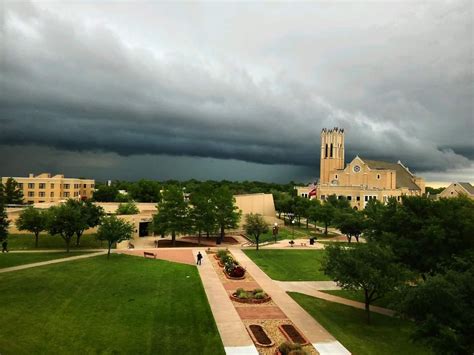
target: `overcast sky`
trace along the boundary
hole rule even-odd
[[[413,171],[429,180],[446,181],[474,181],[474,144],[473,1],[385,2],[258,2],[172,3],[121,1],[25,2],[0,0],[0,176],[15,176],[45,171],[102,179],[212,179],[286,181],[310,181],[319,176],[320,132],[323,127],[344,127],[346,134],[346,163],[356,156],[402,162]]]

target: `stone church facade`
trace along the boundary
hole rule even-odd
[[[376,199],[382,202],[387,202],[388,198],[394,197],[400,200],[402,195],[422,195],[425,191],[425,183],[423,178],[417,177],[399,161],[395,163],[367,159],[357,156],[345,166],[344,147],[344,130],[339,128],[332,129],[322,129],[321,134],[320,180],[316,186],[315,197],[323,201],[330,195],[347,198],[353,208],[362,210],[370,199]],[[298,188],[298,195],[308,197],[313,187]]]

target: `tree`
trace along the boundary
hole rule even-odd
[[[157,181],[153,181],[147,180],[142,179],[137,182],[132,184],[129,192],[135,201],[144,202],[159,202],[161,198],[160,189],[161,191],[161,185]]]
[[[5,184],[4,185],[3,191],[4,195],[4,203],[7,204],[23,204],[23,195],[22,190],[21,190],[17,181],[12,178],[8,178]]]
[[[189,232],[191,226],[189,218],[189,208],[188,204],[184,199],[182,188],[172,185],[164,189],[162,201],[157,206],[158,213],[153,216],[153,221],[152,228],[155,233],[165,234],[166,233],[171,233],[173,246],[176,246],[176,234]]]
[[[76,237],[76,246],[80,246],[80,240],[83,234],[86,229],[96,227],[100,222],[100,218],[105,215],[103,208],[94,204],[90,201],[83,201],[70,199],[65,203],[72,208],[76,208],[80,211],[81,221],[84,223],[78,223],[77,225],[78,229],[75,231]]]
[[[426,282],[422,282],[415,287],[408,287],[401,298],[400,310],[402,314],[414,320],[416,327],[414,338],[428,344],[437,354],[474,354],[474,348],[474,291],[474,264],[472,255],[468,259],[456,259],[455,265],[434,276],[428,276]]]
[[[360,212],[352,210],[351,212],[343,212],[337,215],[336,219],[336,223],[337,227],[341,232],[341,233],[345,234],[347,238],[349,243],[351,243],[352,237],[355,237],[358,243],[360,235],[365,231],[366,225],[363,214]]]
[[[324,233],[327,237],[328,233],[328,226],[333,222],[336,212],[336,211],[335,207],[331,204],[327,202],[326,202],[321,205],[321,207],[317,209],[317,213],[314,217],[319,221],[324,223],[325,229]]]
[[[65,203],[58,206],[49,207],[47,214],[48,215],[47,222],[47,229],[51,235],[60,235],[66,243],[66,249],[68,253],[70,249],[70,243],[76,231],[87,228],[86,221],[82,217],[80,209],[73,205]]]
[[[120,203],[116,211],[116,214],[119,215],[130,215],[139,214],[140,211],[139,210],[135,203],[131,202],[127,202],[129,203]]]
[[[7,239],[8,235],[9,220],[8,220],[4,205],[2,201],[0,199],[0,242],[2,242]]]
[[[26,230],[34,234],[35,238],[35,247],[38,247],[39,234],[47,229],[47,218],[46,211],[33,208],[34,207],[30,206],[21,211],[18,218],[15,223],[18,230]]]
[[[221,187],[215,191],[212,197],[212,201],[214,205],[215,209],[215,214],[217,223],[220,229],[220,236],[217,240],[217,244],[219,244],[223,241],[225,233],[225,229],[232,228],[236,228],[240,219],[241,213],[235,205],[235,199],[231,191],[226,187]]]
[[[246,215],[244,229],[246,233],[254,238],[256,242],[256,250],[259,251],[259,241],[260,235],[268,232],[269,228],[262,215],[250,213],[250,214]]]
[[[93,199],[94,201],[105,202],[112,202],[116,201],[117,196],[119,193],[118,194],[118,189],[114,186],[101,185],[97,185],[96,189],[93,194]]]
[[[362,244],[356,248],[350,248],[344,247],[335,243],[326,247],[327,254],[323,264],[323,268],[324,272],[337,282],[340,287],[347,290],[364,290],[365,307],[367,318],[367,322],[370,323],[370,304],[392,291],[406,280],[407,275],[403,268],[395,262],[395,257],[389,248],[383,247],[374,242]]]
[[[109,259],[110,255],[111,249],[114,243],[119,243],[123,241],[131,239],[134,231],[134,226],[130,223],[112,215],[113,216],[102,217],[100,225],[97,232],[97,239],[103,241],[107,241],[108,245],[108,252],[107,256]]]
[[[300,227],[301,217],[306,218],[306,228],[308,228],[308,216],[309,208],[311,204],[309,199],[302,197],[297,196],[293,199],[295,199],[294,206],[295,204],[295,213],[298,223]]]
[[[316,233],[317,231],[317,224],[318,220],[320,217],[321,202],[317,199],[314,199],[310,200],[310,205],[307,212],[307,220],[313,222],[315,229]]]
[[[212,188],[208,185],[203,185],[195,189],[195,191],[191,193],[190,197],[191,209],[190,214],[194,230],[198,232],[198,243],[200,246],[202,232],[205,231],[208,237],[211,232],[215,231],[216,227],[216,222],[215,209],[212,200]]]

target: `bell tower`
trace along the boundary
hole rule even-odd
[[[336,127],[333,129],[329,129],[323,128],[321,132],[321,147],[320,170],[320,184],[329,184],[330,171],[331,172],[337,169],[344,169],[344,129]]]

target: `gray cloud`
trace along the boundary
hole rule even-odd
[[[402,160],[414,170],[436,172],[470,167],[473,163],[473,143],[472,2],[460,2],[364,4],[360,3],[270,4],[211,4],[127,3],[4,3],[0,47],[0,151],[9,145],[47,147],[66,152],[82,152],[89,155],[117,154],[130,164],[129,156],[163,155],[237,160],[262,164],[282,164],[318,168],[319,132],[322,127],[340,126],[346,129],[347,159],[355,155],[391,160]]]

